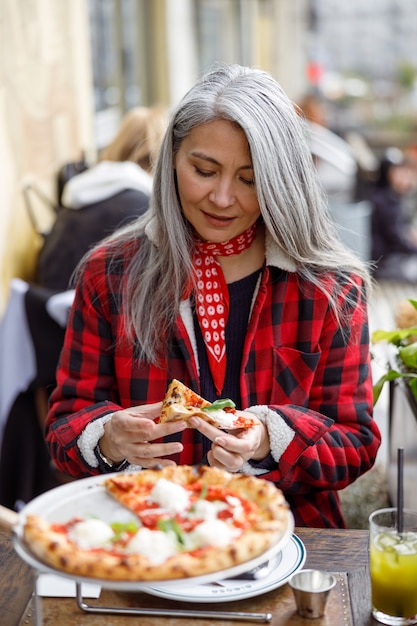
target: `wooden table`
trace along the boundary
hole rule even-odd
[[[280,612],[280,597],[284,602],[292,601],[292,595],[287,585],[262,596],[236,602],[222,603],[221,610],[248,611],[270,610],[273,616],[272,626],[290,625],[335,626],[343,626],[350,623],[354,626],[369,626],[376,623],[371,616],[370,586],[368,564],[368,532],[363,530],[337,530],[296,528],[295,532],[305,545],[307,557],[304,567],[343,573],[346,580],[347,593],[351,616],[339,618],[330,622],[328,616],[311,621],[294,616],[284,621]],[[4,533],[0,532],[0,619],[2,626],[20,626],[33,623],[27,610],[33,590],[33,577],[31,569],[18,557],[13,548],[10,538]],[[131,616],[101,616],[86,614],[77,607],[75,599],[51,599],[45,598],[40,601],[52,611],[56,611],[56,622],[62,626],[101,625],[131,625],[139,623],[143,626],[188,626],[215,624],[219,626],[232,626],[244,622],[216,621],[149,617],[137,619]],[[134,594],[139,598],[145,598],[145,605],[149,607],[178,608],[191,608],[185,603],[176,603],[142,594]],[[207,604],[202,608],[208,610],[217,610],[219,605]],[[101,598],[114,592],[103,590]],[[193,609],[202,607],[193,605]]]

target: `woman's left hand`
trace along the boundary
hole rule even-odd
[[[192,417],[189,423],[213,442],[211,449],[208,453],[207,457],[210,465],[232,472],[237,472],[241,470],[244,462],[251,459],[256,460],[260,460],[266,457],[270,450],[270,445],[268,432],[266,427],[262,422],[249,428],[225,432],[209,424],[203,420],[197,417]],[[242,411],[236,411],[237,415],[253,417],[253,413]]]

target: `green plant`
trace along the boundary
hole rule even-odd
[[[399,369],[389,368],[387,372],[379,378],[373,387],[373,394],[374,404],[376,404],[385,383],[400,378],[405,379],[413,395],[417,400],[417,327],[399,328],[390,331],[380,330],[374,331],[371,338],[373,344],[384,341],[396,347],[396,359]],[[417,300],[409,299],[414,308],[417,309]]]

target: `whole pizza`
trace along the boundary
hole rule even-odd
[[[282,493],[273,483],[257,477],[231,473],[207,466],[182,466],[114,474],[105,479],[103,485],[106,492],[132,514],[134,521],[118,520],[109,523],[92,514],[88,517],[75,517],[64,523],[54,523],[34,514],[27,514],[22,533],[24,541],[34,555],[49,566],[75,576],[115,581],[155,581],[179,579],[203,575],[227,569],[255,558],[278,543],[288,531],[291,517],[288,505]]]

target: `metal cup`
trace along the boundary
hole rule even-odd
[[[297,608],[297,612],[301,617],[308,618],[318,618],[324,615],[325,608],[330,591],[336,584],[336,580],[334,576],[324,571],[307,569],[300,571],[293,575],[289,582],[295,598]]]

